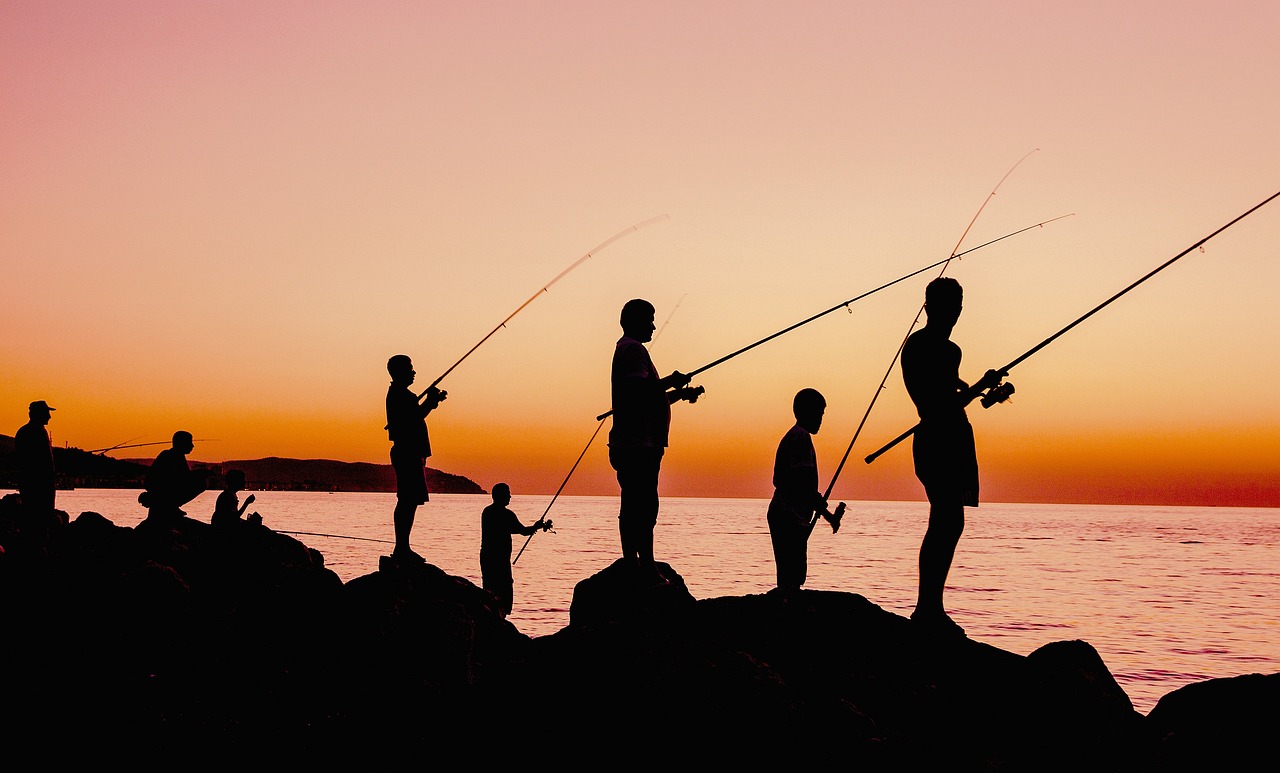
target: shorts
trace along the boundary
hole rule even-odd
[[[413,452],[406,452],[393,447],[390,454],[391,462],[396,478],[396,489],[397,499],[402,503],[423,504],[429,500],[425,471],[425,458]]]
[[[979,481],[974,437],[971,426],[967,422],[948,426],[918,426],[913,439],[913,459],[916,475],[924,487],[931,503],[956,503],[972,507],[978,505]]]

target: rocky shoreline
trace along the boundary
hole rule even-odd
[[[1137,712],[1094,648],[1084,641],[1053,641],[1025,657],[965,638],[938,638],[853,593],[822,591],[694,599],[674,566],[662,565],[671,586],[644,588],[618,563],[579,581],[567,626],[553,635],[529,638],[501,616],[490,594],[429,564],[401,568],[385,557],[376,571],[343,583],[314,548],[262,526],[223,530],[189,518],[172,528],[122,527],[93,512],[31,524],[12,495],[0,500],[0,584],[5,632],[4,732],[8,754],[27,746],[60,760],[81,752],[95,760],[203,761],[266,754],[297,762],[386,759],[533,762],[568,765],[817,762],[874,770],[1221,770],[1268,757],[1280,699],[1280,674],[1250,674],[1195,683],[1170,693],[1146,716]]]

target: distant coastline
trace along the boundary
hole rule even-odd
[[[208,477],[210,488],[221,488],[223,473],[233,468],[245,471],[247,490],[362,492],[395,492],[395,477],[391,465],[318,459],[301,459],[268,457],[254,460],[229,460],[217,462],[191,461],[193,469],[204,470]],[[55,448],[53,452],[59,488],[141,488],[151,458],[119,459],[74,448]],[[485,490],[469,478],[428,467],[426,473],[429,490],[441,493],[484,494]],[[11,436],[0,435],[0,487],[14,488],[16,466],[13,460],[14,441]]]

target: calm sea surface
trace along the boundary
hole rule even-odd
[[[1280,671],[1280,509],[987,504],[967,511],[967,523],[948,582],[946,607],[972,638],[1022,655],[1057,640],[1082,639],[1094,646],[1140,712],[1147,713],[1161,696],[1183,685],[1210,678]],[[510,506],[527,525],[547,511],[556,529],[533,536],[515,566],[515,607],[509,620],[528,636],[547,635],[567,626],[574,585],[617,559],[616,497],[522,496],[517,492]],[[764,499],[664,498],[655,537],[657,557],[679,571],[696,599],[766,593],[775,583]],[[820,523],[810,543],[808,588],[858,593],[890,612],[908,616],[914,603],[917,552],[927,516],[927,504],[914,502],[851,502],[839,534]],[[393,494],[283,492],[259,491],[252,506],[272,529],[287,531],[324,554],[326,563],[344,582],[377,570],[379,556],[390,552]],[[436,494],[419,510],[413,545],[430,563],[479,585],[480,514],[489,496]],[[58,507],[72,515],[94,510],[121,526],[135,526],[145,513],[136,501],[137,491],[79,489],[58,492]],[[208,491],[186,508],[190,516],[208,521],[218,491]],[[515,535],[513,558],[526,540]]]

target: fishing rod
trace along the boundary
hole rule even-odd
[[[661,326],[657,330],[653,335],[650,342],[650,352],[658,338],[665,329],[688,293],[682,295],[679,301],[674,305]]]
[[[623,230],[597,245],[561,272],[518,307],[434,381],[419,395],[419,399],[433,389],[448,375],[493,335],[542,294],[547,292],[550,287],[598,252],[627,235],[655,222],[670,217],[664,214],[642,221]]]
[[[546,521],[546,517],[554,503],[590,447],[603,426],[603,421],[601,419],[591,437],[544,511],[542,515],[534,525],[543,524],[544,531],[550,528],[550,522]],[[512,565],[514,565],[531,540],[534,533],[529,534],[523,546],[512,561]]]
[[[752,349],[842,308],[846,308],[853,303],[877,292],[943,264],[1005,239],[1071,215],[1062,215],[1018,230],[954,255],[944,260],[937,261],[886,283],[816,314],[720,358],[687,374],[691,378]],[[597,416],[597,421],[601,421],[614,413],[612,409]]]
[[[907,340],[918,323],[925,306],[921,305],[915,315],[885,372],[867,407],[825,492],[824,499],[829,498],[840,475],[865,425],[899,358]],[[944,261],[938,276],[944,275],[951,260],[965,253],[956,253],[987,205],[996,194],[1007,178],[1033,153],[1040,149],[1034,148],[1014,163],[991,190],[967,225],[951,252],[951,257]],[[815,511],[810,518],[809,529],[810,535],[822,513]],[[1054,219],[1061,219],[1071,215],[1064,215]]]
[[[1009,363],[998,371],[1004,378],[1011,369],[1039,351],[1049,344],[1093,315],[1186,255],[1199,248],[1212,238],[1279,196],[1278,191],[1201,239],[1118,292],[1066,326]],[[981,401],[984,408],[1006,400],[1013,392],[1013,384],[1001,383],[992,388],[983,396]],[[868,464],[916,432],[920,424],[916,424],[864,459]]]
[[[102,454],[123,447],[127,447],[126,444],[132,443],[132,441],[139,439],[144,436],[134,436],[136,437],[124,441],[111,447],[89,451],[88,453]]]
[[[161,445],[172,445],[172,440],[133,444],[120,444],[111,447],[89,451],[86,453],[101,454],[115,450]],[[215,442],[219,439],[210,439],[194,438],[191,442]]]

